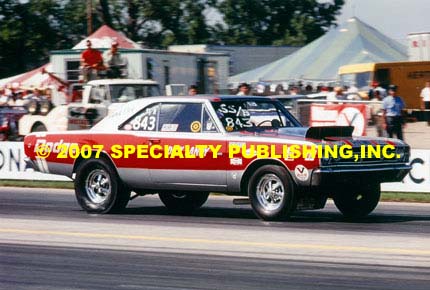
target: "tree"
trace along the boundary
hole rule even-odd
[[[0,4],[0,77],[8,76],[28,70],[44,63],[49,59],[49,50],[53,48],[59,48],[62,36],[59,30],[60,23],[58,18],[61,8],[55,1],[47,0],[29,1],[23,4],[21,1],[3,0]]]
[[[327,29],[335,23],[336,17],[345,1],[343,0],[333,0],[330,2],[321,3],[316,0],[216,0],[212,0],[212,4],[218,9],[223,16],[224,25],[218,25],[216,34],[221,41],[230,44],[251,44],[270,45],[274,44],[278,45],[285,44],[303,45],[317,38],[325,33]]]
[[[323,4],[316,0],[144,0],[92,0],[92,24],[95,29],[104,24],[123,32],[134,41],[143,42],[147,47],[162,48],[172,44],[221,43],[232,44],[302,45],[320,36],[335,23],[335,19],[345,0],[332,0]],[[87,0],[1,0],[0,5],[0,77],[9,76],[29,70],[48,62],[50,50],[70,48],[87,36],[87,19],[86,8]],[[205,15],[208,8],[216,8],[223,18],[222,22],[209,25]]]

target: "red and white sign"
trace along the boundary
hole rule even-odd
[[[310,126],[331,126],[335,125],[342,126],[354,126],[353,136],[366,136],[367,118],[366,113],[367,109],[365,104],[312,104],[311,106],[310,123],[309,121]]]

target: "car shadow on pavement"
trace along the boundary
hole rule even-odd
[[[389,213],[380,213],[377,211],[364,218],[357,220],[345,219],[339,212],[330,210],[317,210],[315,211],[298,211],[292,214],[292,216],[286,221],[289,223],[301,224],[302,223],[343,223],[366,224],[403,223],[401,222],[422,221],[430,221],[430,215],[412,215]],[[187,220],[195,218],[215,219],[234,219],[238,221],[241,220],[251,220],[260,221],[254,213],[250,207],[242,206],[231,208],[215,207],[205,206],[197,210],[193,214],[185,215],[170,213],[164,206],[149,206],[147,207],[129,207],[121,214],[130,215],[168,216],[174,216],[181,220]],[[270,224],[276,223],[278,222],[270,222]]]

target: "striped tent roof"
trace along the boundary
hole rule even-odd
[[[233,76],[229,78],[229,83],[248,82],[257,82],[261,81],[274,82],[297,80],[329,81],[336,80],[337,76],[338,68],[343,65],[370,62],[381,62],[402,61],[407,60],[407,50],[405,46],[383,34],[374,28],[355,17],[350,19],[345,23],[331,30],[324,35],[292,54],[273,62],[258,68]]]
[[[48,72],[52,71],[52,67],[51,63],[47,63],[47,64],[25,73],[11,77],[0,80],[0,86],[3,87],[31,88],[46,87],[52,85],[56,86],[61,85],[58,81],[47,74],[43,72],[48,70]]]
[[[97,49],[104,48],[110,48],[113,41],[118,42],[119,48],[126,49],[140,49],[141,47],[140,45],[128,38],[123,34],[113,29],[106,25],[103,25],[97,30],[89,36],[82,40],[71,49],[86,49],[86,41],[89,40],[92,42],[92,47]]]

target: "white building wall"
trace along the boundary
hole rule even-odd
[[[413,33],[408,35],[408,52],[409,60],[412,61],[430,61],[430,32],[425,32],[427,33]]]
[[[182,53],[149,49],[145,50],[121,51],[122,57],[126,58],[128,63],[128,78],[135,79],[147,79],[147,59],[151,57],[153,66],[153,80],[157,81],[163,89],[165,85],[165,71],[164,66],[169,66],[169,84],[184,84],[188,86],[196,84],[198,80],[198,60],[202,58],[208,61],[213,61],[217,63],[217,80],[219,89],[223,89],[227,88],[228,75],[229,69],[229,56],[220,54],[210,54]],[[67,72],[66,63],[68,60],[79,61],[80,57],[81,51],[56,51],[51,54],[51,61],[53,68],[53,73],[62,78],[67,80]]]
[[[73,53],[69,53],[67,54],[51,54],[50,59],[50,61],[52,65],[52,73],[65,80],[66,80],[67,77],[66,72],[66,61],[79,61],[80,59],[80,54]]]

